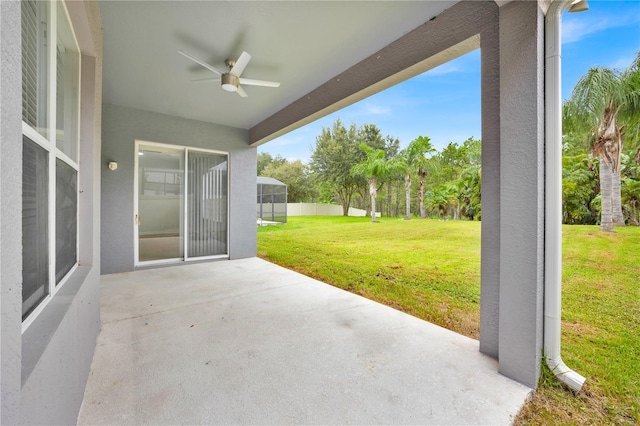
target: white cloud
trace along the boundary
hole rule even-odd
[[[455,63],[447,62],[438,66],[426,72],[424,76],[439,76],[461,71],[461,68]]]
[[[583,18],[579,17],[571,19],[567,19],[563,22],[562,29],[562,43],[567,44],[579,41],[592,34],[609,29],[627,26],[636,24],[640,22],[640,16],[633,14],[621,17],[604,16],[600,15],[596,16],[591,15]]]
[[[308,138],[306,134],[308,132],[302,132],[300,130],[296,133],[292,132],[291,134],[285,135],[275,139],[272,141],[272,145],[282,146],[286,146],[299,144],[305,142]]]
[[[387,114],[391,112],[391,108],[384,106],[371,102],[366,102],[361,105],[362,108],[361,113],[371,115],[383,115]]]
[[[295,140],[291,138],[284,137],[280,137],[272,141],[271,145],[284,146],[295,144]]]
[[[455,73],[474,71],[479,69],[479,49],[470,52],[438,66],[425,72],[422,76],[427,77],[440,76]]]
[[[635,58],[635,56],[633,55],[629,55],[627,56],[621,57],[619,58],[608,66],[610,68],[618,69],[618,70],[622,71],[628,68],[631,64]]]

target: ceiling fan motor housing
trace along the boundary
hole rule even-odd
[[[222,87],[223,89],[230,92],[234,92],[238,90],[237,89],[239,84],[239,78],[236,76],[228,73],[221,75],[221,79]]]

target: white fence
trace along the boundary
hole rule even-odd
[[[310,203],[287,203],[287,216],[343,216],[343,209],[341,205]],[[349,216],[360,216],[362,217],[367,215],[365,210],[350,207],[348,213]],[[381,216],[381,212],[376,212],[377,217]]]

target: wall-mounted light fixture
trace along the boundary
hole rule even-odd
[[[117,169],[118,165],[118,163],[114,161],[110,161],[108,164],[108,168],[112,171],[115,171]]]

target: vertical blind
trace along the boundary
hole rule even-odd
[[[47,45],[48,41],[47,32],[47,25],[48,17],[46,4],[31,0],[25,0],[21,2],[21,19],[22,53],[22,115],[24,121],[47,138]]]
[[[187,232],[188,238],[187,257],[209,256],[227,253],[227,155],[202,152],[188,151],[188,159]]]

